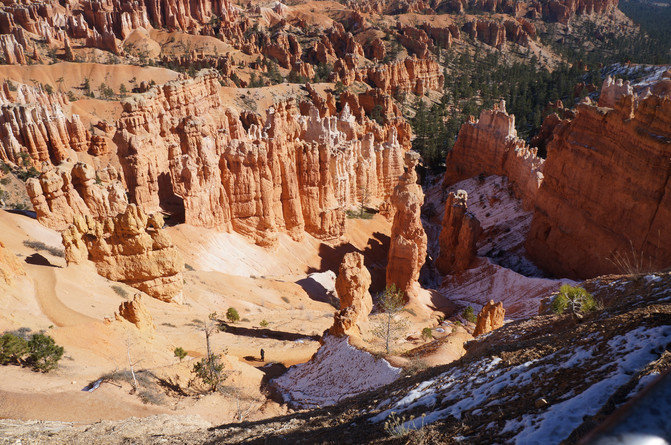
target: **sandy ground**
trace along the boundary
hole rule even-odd
[[[284,413],[287,409],[262,395],[262,382],[268,379],[266,363],[278,363],[286,367],[309,360],[318,349],[320,336],[332,323],[334,308],[324,297],[326,290],[322,285],[308,285],[307,275],[315,271],[337,269],[344,253],[359,249],[366,254],[371,272],[379,277],[384,269],[390,222],[380,216],[367,220],[347,220],[349,242],[334,247],[308,236],[299,243],[283,236],[275,249],[259,248],[236,234],[223,234],[184,225],[168,229],[177,246],[185,255],[189,269],[185,273],[184,304],[166,303],[144,296],[143,301],[157,326],[154,331],[142,332],[126,321],[112,321],[119,305],[138,291],[98,276],[92,264],[65,266],[59,234],[22,215],[1,211],[0,216],[0,240],[21,260],[38,255],[50,265],[24,264],[27,275],[10,286],[3,285],[0,294],[3,311],[0,317],[0,330],[11,331],[26,327],[34,332],[43,330],[66,349],[58,370],[43,375],[13,366],[0,367],[0,418],[51,420],[83,422],[167,413],[178,414],[197,414],[211,423],[226,423],[241,417],[256,419]],[[194,397],[162,395],[157,405],[143,403],[139,396],[130,394],[130,383],[122,380],[104,383],[91,394],[81,389],[105,374],[127,370],[129,353],[136,371],[144,370],[186,388],[194,362],[206,354],[206,346],[202,325],[214,311],[222,321],[228,307],[236,307],[242,321],[222,326],[210,339],[213,350],[225,356],[227,378],[225,394]],[[174,356],[173,349],[180,346],[190,353],[181,364]],[[260,361],[259,351],[264,348],[266,361]]]

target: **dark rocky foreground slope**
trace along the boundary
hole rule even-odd
[[[165,416],[81,426],[54,422],[0,422],[0,436],[9,443],[88,443],[315,443],[526,443],[577,442],[647,387],[671,366],[671,273],[601,277],[584,283],[604,308],[578,321],[570,315],[542,315],[510,323],[468,345],[468,354],[451,365],[428,369],[401,379],[388,386],[333,407],[300,412],[267,420],[205,428],[198,420]],[[663,423],[652,420],[646,432],[664,435]],[[655,386],[642,399],[654,397]],[[634,411],[624,411],[625,420]]]

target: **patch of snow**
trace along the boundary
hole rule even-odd
[[[657,282],[662,280],[663,279],[659,276],[652,274],[650,275],[646,275],[644,278],[649,282]]]
[[[474,306],[475,310],[492,300],[497,301],[502,301],[506,311],[506,315],[514,319],[537,315],[541,300],[559,289],[560,285],[567,284],[576,285],[574,281],[566,279],[557,280],[553,279],[528,277],[493,263],[488,259],[482,259],[481,264],[474,268],[463,272],[457,276],[446,276],[438,291],[448,299]]]
[[[342,337],[326,336],[323,344],[310,361],[292,367],[283,375],[275,379],[271,382],[279,391],[287,402],[297,408],[313,408],[333,405],[345,399],[390,383],[398,378],[401,370],[390,365],[387,361],[375,357],[369,353],[358,349],[349,344],[349,337]]]
[[[429,381],[421,383],[404,397],[396,401],[388,400],[377,406],[383,410],[369,421],[382,423],[392,412],[399,413],[408,412],[420,407],[424,412],[423,423],[428,424],[449,416],[460,420],[462,413],[498,405],[503,405],[517,398],[516,394],[502,393],[505,389],[529,387],[535,381],[557,371],[558,366],[563,369],[589,369],[584,378],[595,380],[585,389],[569,388],[546,409],[539,413],[527,414],[515,419],[508,419],[501,433],[517,433],[511,442],[521,444],[544,444],[561,442],[582,422],[584,417],[596,414],[615,391],[630,380],[632,375],[656,358],[661,347],[665,347],[671,340],[671,325],[652,328],[641,326],[625,334],[611,338],[605,345],[605,351],[600,347],[579,346],[574,349],[564,348],[545,357],[509,367],[498,357],[480,359],[461,368],[453,368]],[[407,421],[405,427],[413,428],[413,421]],[[639,385],[649,383],[648,379]]]

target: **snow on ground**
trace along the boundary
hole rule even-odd
[[[310,361],[292,367],[283,375],[275,379],[271,383],[282,395],[285,401],[295,408],[314,408],[333,405],[345,399],[388,384],[397,379],[400,374],[400,369],[393,367],[386,361],[350,345],[348,337],[325,336],[324,343]]]
[[[513,195],[507,177],[491,175],[481,180],[477,178],[472,178],[461,181],[443,191],[441,185],[437,184],[427,191],[426,201],[432,204],[439,217],[434,222],[426,221],[425,227],[435,226],[426,230],[429,240],[429,253],[436,257],[439,251],[438,242],[445,201],[449,192],[464,190],[468,193],[468,209],[480,222],[483,233],[477,245],[478,255],[490,258],[493,262],[527,276],[542,277],[546,275],[525,256],[524,243],[531,224],[533,213],[523,209],[521,201]]]
[[[451,300],[472,306],[477,309],[491,300],[503,302],[507,318],[523,318],[538,315],[541,300],[556,292],[562,284],[576,284],[575,282],[567,279],[558,280],[554,279],[527,277],[504,267],[497,265],[487,258],[483,258],[478,266],[456,275],[445,277],[438,292]]]
[[[660,80],[664,72],[671,69],[671,65],[621,64],[623,63],[617,63],[603,68],[602,73],[604,76],[609,75],[615,78],[621,78],[630,80],[631,85],[634,89],[634,91],[639,92]]]
[[[554,385],[554,391],[560,391],[562,395],[553,394],[554,402],[546,409],[508,420],[499,434],[515,434],[510,441],[519,444],[537,444],[558,443],[568,437],[575,428],[582,424],[584,417],[596,414],[616,390],[629,382],[633,375],[658,357],[659,353],[671,340],[671,326],[660,326],[652,328],[641,326],[624,334],[615,336],[608,340],[591,339],[591,343],[574,348],[565,347],[554,353],[516,366],[510,366],[498,357],[480,359],[461,368],[455,368],[421,384],[397,400],[386,400],[377,407],[384,410],[370,420],[381,423],[393,413],[402,416],[406,413],[421,411],[424,415],[420,418],[411,419],[405,422],[404,427],[416,428],[450,416],[460,419],[468,410],[469,415],[482,415],[511,403],[519,403],[521,395],[538,393],[538,383],[555,376],[578,372],[583,376],[581,385]]]

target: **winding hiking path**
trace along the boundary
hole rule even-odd
[[[33,279],[37,301],[43,313],[58,327],[73,326],[98,322],[99,320],[85,315],[70,308],[63,303],[58,297],[56,293],[56,287],[57,281],[54,268],[46,266],[26,265],[26,267]]]

